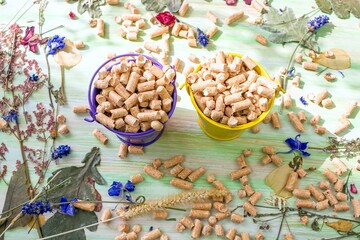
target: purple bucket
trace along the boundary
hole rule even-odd
[[[160,131],[156,131],[152,128],[144,132],[130,133],[124,132],[114,129],[109,128],[103,125],[106,128],[110,131],[116,134],[117,137],[123,142],[128,145],[143,146],[147,146],[153,143],[160,138],[164,131],[166,122],[163,122],[164,128]],[[127,57],[135,57],[141,55],[150,60],[157,66],[158,66],[161,70],[163,66],[155,59],[151,57],[141,54],[122,54],[124,55],[119,55],[112,58],[102,64],[96,71],[91,79],[88,91],[88,100],[90,108],[89,112],[91,119],[84,118],[86,122],[92,122],[96,121],[95,114],[96,116],[96,110],[97,104],[96,99],[96,95],[100,93],[101,90],[94,87],[93,82],[97,76],[98,72],[107,64],[112,61],[118,58]],[[167,113],[169,118],[171,117],[175,109],[176,105],[177,93],[175,84],[176,78],[176,74],[171,83],[174,87],[174,90],[172,95],[173,101],[171,110]],[[113,65],[106,70],[110,71]],[[121,63],[119,62],[114,63],[114,65]],[[101,126],[102,124],[97,121]]]

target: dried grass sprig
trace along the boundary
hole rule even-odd
[[[141,204],[131,206],[127,209],[120,208],[116,213],[119,217],[124,220],[128,220],[139,215],[147,214],[155,210],[159,210],[185,204],[190,202],[208,199],[214,197],[224,197],[228,192],[227,190],[207,189],[200,189],[202,190],[186,191],[175,195],[171,195],[161,199],[147,201]]]

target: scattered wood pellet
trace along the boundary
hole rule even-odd
[[[135,175],[134,175],[130,177],[130,181],[134,184],[136,184],[143,181],[144,179],[141,174],[137,174]]]
[[[112,215],[111,210],[108,208],[106,208],[103,212],[101,217],[101,221],[107,223],[110,221],[106,221],[112,217]]]
[[[119,147],[119,150],[117,156],[123,159],[127,157],[128,149],[128,145],[124,143],[121,143]]]
[[[294,189],[292,192],[292,194],[296,197],[306,199],[310,198],[311,193],[310,192],[309,190],[305,189]]]
[[[328,208],[329,206],[329,200],[327,199],[324,200],[316,203],[316,207],[315,207],[317,211],[320,211]]]
[[[193,184],[190,182],[183,180],[179,178],[173,178],[170,182],[170,184],[176,187],[178,187],[184,189],[189,190],[193,188]]]
[[[257,34],[256,37],[256,41],[260,43],[261,45],[266,46],[267,46],[268,42],[266,38],[260,34]]]
[[[251,2],[251,6],[260,13],[263,13],[265,10],[265,8],[262,4],[255,0],[252,0]]]
[[[165,169],[167,169],[176,165],[179,164],[183,163],[185,160],[185,159],[184,155],[179,155],[175,156],[171,158],[164,161],[163,160],[163,165]]]
[[[141,239],[144,240],[154,240],[161,237],[162,233],[159,228],[156,228],[151,231],[145,234]]]
[[[130,229],[130,226],[126,223],[121,223],[123,224],[119,224],[118,229],[119,232],[124,233],[128,233]]]
[[[332,206],[338,203],[338,201],[334,195],[332,193],[330,189],[327,190],[323,192],[323,193],[331,206]]]
[[[351,201],[351,202],[353,209],[354,213],[353,211],[353,215],[355,218],[359,218],[360,216],[360,199],[353,198]]]
[[[230,240],[233,240],[235,238],[237,231],[238,230],[234,227],[230,228],[226,233],[226,238]]]
[[[297,199],[296,202],[296,206],[300,208],[300,207],[303,208],[314,208],[316,207],[316,203],[315,202],[311,200],[307,200]]]
[[[343,202],[344,203],[338,203],[333,206],[333,211],[337,212],[344,211],[348,211],[350,208],[348,204]]]
[[[257,212],[254,206],[249,202],[245,202],[243,205],[244,210],[252,216],[255,217],[257,214]]]
[[[211,210],[212,206],[212,203],[210,202],[196,202],[198,203],[193,203],[192,208],[192,209],[197,210]]]
[[[218,27],[216,26],[212,26],[211,28],[207,30],[206,34],[210,39],[214,37],[212,36],[216,36],[215,35],[218,31]]]
[[[184,225],[179,222],[176,224],[176,231],[181,233],[186,229]]]
[[[218,224],[216,224],[215,227],[215,235],[218,236],[224,236],[225,232],[224,234],[224,229],[222,225]]]
[[[343,191],[343,188],[345,183],[343,179],[338,179],[338,181],[334,184],[334,188],[335,192],[339,192]]]
[[[305,70],[316,71],[317,71],[318,67],[318,64],[317,63],[304,61],[303,63],[302,61],[302,66]]]
[[[216,179],[215,175],[214,174],[210,174],[207,176],[207,180],[209,183],[213,183]]]
[[[285,187],[286,190],[291,192],[293,191],[295,187],[295,183],[296,183],[298,179],[298,175],[297,172],[291,172],[288,177]]]
[[[0,129],[4,129],[7,125],[8,124],[7,121],[0,117]]]
[[[289,233],[284,234],[284,240],[294,240],[294,238],[292,234],[293,233],[287,232]]]
[[[326,180],[323,180],[319,182],[318,185],[320,189],[325,190],[330,189],[330,182]]]
[[[70,130],[68,129],[67,125],[63,124],[65,125],[60,126],[58,130],[58,133],[62,135],[64,135],[68,134]]]
[[[260,127],[258,124],[254,126],[250,129],[251,132],[255,134],[259,132],[260,131]]]
[[[183,1],[178,12],[181,17],[184,17],[189,8],[189,3],[187,1]]]
[[[217,23],[218,19],[218,18],[213,12],[209,11],[207,13],[207,18],[215,24]]]
[[[281,128],[281,124],[278,112],[273,112],[271,115],[271,119],[273,127],[276,129],[277,129]]]
[[[202,234],[205,238],[206,237],[210,236],[213,229],[213,227],[209,225],[207,225],[207,224],[203,226],[202,230]]]
[[[78,105],[73,107],[73,112],[76,113],[87,113],[89,108],[89,106],[87,105]]]
[[[343,132],[343,131],[347,130],[350,125],[351,124],[349,120],[345,118],[341,118],[338,125],[336,127],[334,131],[335,134],[338,134]]]
[[[243,168],[238,170],[236,170],[230,173],[230,176],[232,180],[235,180],[241,178],[242,176],[249,175],[251,173],[251,169],[248,167]]]
[[[342,115],[343,118],[347,118],[350,117],[357,107],[358,106],[358,102],[357,101],[353,101],[346,105],[347,107],[345,109],[344,113]]]
[[[128,146],[128,153],[134,154],[138,154],[142,155],[144,154],[143,147],[144,146],[135,146],[132,145]]]
[[[177,176],[179,178],[184,180],[185,179],[192,173],[192,170],[188,168],[184,168]]]
[[[270,157],[272,162],[278,167],[281,166],[282,162],[282,158],[280,156],[276,155],[271,155]]]
[[[56,119],[58,124],[64,124],[66,122],[66,118],[63,114],[59,114]],[[5,120],[1,118],[0,122],[2,121],[6,121]],[[0,124],[1,126],[1,122]]]
[[[163,177],[163,173],[156,169],[152,166],[148,165],[146,165],[143,170],[144,170],[144,172],[148,174],[150,176],[156,179],[159,179]]]
[[[191,232],[191,237],[195,239],[199,238],[201,234],[202,227],[202,223],[199,219],[195,219],[194,222],[194,226]]]
[[[237,12],[224,19],[225,24],[230,25],[236,21],[240,19],[244,16],[244,11],[241,10]]]
[[[85,211],[91,212],[94,211],[95,207],[96,207],[96,203],[88,202],[80,200],[77,201],[73,203],[73,204],[75,208],[77,208],[81,209]]]
[[[194,226],[194,222],[188,217],[184,217],[180,219],[180,223],[188,229],[192,229]]]
[[[104,37],[105,35],[105,24],[103,19],[97,19],[97,25],[96,23],[97,31],[97,35],[100,37]]]
[[[295,87],[299,87],[300,86],[300,82],[301,80],[300,76],[296,76],[292,79],[291,84],[291,85]]]
[[[168,216],[168,212],[165,210],[155,210],[154,212],[153,210],[152,217],[154,219],[159,220],[163,220],[167,218]]]
[[[323,171],[323,175],[328,179],[330,183],[335,184],[338,180],[338,176],[334,172],[327,168]]]
[[[99,141],[105,145],[107,144],[108,140],[108,139],[100,130],[96,128],[96,129],[93,130],[93,134]]]
[[[201,167],[199,167],[199,168],[195,170],[188,176],[186,177],[192,182],[194,182],[203,175],[204,175],[206,171],[205,168]]]
[[[287,115],[290,121],[294,127],[296,131],[300,132],[304,132],[305,130],[304,126],[303,125],[297,116],[294,112],[288,112]]]
[[[318,201],[321,201],[325,199],[325,197],[321,191],[317,188],[311,184],[308,187],[308,189],[313,197]]]

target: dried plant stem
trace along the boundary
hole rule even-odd
[[[225,196],[228,192],[228,191],[212,189],[207,189],[203,190],[188,191],[182,192],[176,195],[169,196],[165,198],[156,200],[146,201],[145,203],[133,206],[126,210],[122,209],[118,209],[117,213],[122,220],[128,220],[139,215],[145,214],[153,211],[176,206],[180,205],[194,201],[206,199],[216,196]]]
[[[64,67],[62,66],[60,66],[60,79],[61,83],[60,90],[60,95],[62,99],[64,104],[66,103],[65,87]]]

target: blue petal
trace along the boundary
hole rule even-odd
[[[74,208],[73,204],[69,204],[69,206],[67,207],[65,212],[64,213],[68,215],[73,216],[75,215],[75,206]]]
[[[289,138],[285,140],[285,142],[292,150],[296,150],[297,148],[297,141],[291,138]]]
[[[131,192],[133,192],[135,190],[135,186],[132,182],[128,180],[124,187],[126,191]]]
[[[301,142],[299,141],[300,144],[299,149],[301,151],[306,150],[308,142]]]
[[[67,209],[69,205],[70,204],[65,202],[68,202],[67,198],[64,196],[62,196],[60,200],[60,206],[61,212],[66,213]]]
[[[305,151],[303,151],[301,150],[302,155],[306,157],[311,155],[309,154],[311,153],[309,153]]]
[[[132,199],[131,195],[126,194],[125,197],[126,200],[130,202],[133,202]]]

